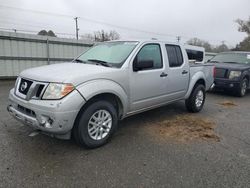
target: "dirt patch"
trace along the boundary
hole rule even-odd
[[[219,104],[225,107],[233,107],[238,105],[231,101],[226,101],[219,103]]]
[[[155,138],[161,140],[172,139],[176,141],[180,141],[182,142],[194,140],[199,139],[207,140],[220,141],[220,139],[218,135],[214,132],[215,123],[213,121],[192,115],[180,115],[168,120],[164,120],[160,122],[152,123],[146,126],[146,129],[149,134]]]

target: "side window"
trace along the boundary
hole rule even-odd
[[[166,47],[169,63],[169,66],[172,67],[178,67],[182,65],[183,63],[183,56],[181,50],[181,48],[179,46],[175,45],[165,45]]]
[[[189,60],[195,60],[199,62],[202,62],[203,60],[204,53],[201,51],[194,50],[188,49],[186,49],[186,50],[188,57]]]
[[[144,46],[143,46],[137,55],[137,61],[140,62],[138,61],[148,60],[152,60],[153,62],[153,68],[151,69],[156,69],[161,68],[163,67],[161,51],[160,46],[159,44],[148,44]]]

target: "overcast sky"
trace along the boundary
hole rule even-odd
[[[42,29],[52,30],[56,33],[62,33],[73,34],[66,37],[74,37],[75,27],[74,16],[80,17],[79,22],[80,34],[90,33],[96,30],[104,29],[105,30],[115,30],[120,33],[122,38],[156,38],[168,40],[176,40],[176,36],[181,36],[182,42],[194,37],[206,40],[213,44],[220,44],[222,40],[228,45],[232,46],[242,40],[246,35],[237,31],[237,25],[235,22],[236,18],[248,19],[250,15],[250,0],[44,0],[40,1],[34,0],[0,0],[0,28],[7,28],[21,30],[38,31]],[[53,14],[45,14],[41,12],[47,12]],[[18,9],[10,8],[17,7]]]

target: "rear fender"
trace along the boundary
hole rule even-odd
[[[189,98],[190,95],[193,90],[194,87],[197,82],[202,79],[203,80],[204,80],[206,86],[206,81],[205,76],[203,72],[199,71],[200,72],[195,73],[192,77],[190,81],[188,90],[185,96],[185,99]]]

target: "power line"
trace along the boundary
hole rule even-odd
[[[40,31],[36,30],[27,30],[15,28],[12,28],[0,27],[0,30],[9,31],[16,32],[14,33],[19,32],[29,33],[36,34]],[[75,34],[69,33],[55,32],[56,35],[69,36],[72,38],[75,37]],[[81,36],[81,39],[88,39],[87,37]],[[82,35],[81,33],[80,35]]]
[[[85,21],[98,24],[104,25],[112,27],[119,28],[125,30],[135,31],[138,32],[150,34],[161,36],[176,38],[178,42],[179,40],[180,42],[181,38],[187,38],[185,39],[191,38],[195,38],[192,36],[177,36],[172,34],[168,34],[155,32],[144,30],[140,30],[140,29],[123,26],[118,25],[98,20],[92,19],[85,17],[76,17],[72,15],[47,12],[36,10],[27,9],[15,7],[3,5],[0,5],[0,8],[2,8],[16,10],[26,12],[31,12],[33,13],[46,15],[59,17],[70,18],[70,19],[75,18],[79,19],[79,21]],[[77,34],[77,27],[79,31],[78,24],[77,20],[76,19],[77,24],[76,31],[76,36]],[[220,42],[222,42],[218,40],[210,40],[208,41]],[[31,26],[34,27],[38,27],[36,26]]]
[[[20,23],[13,21],[2,21],[1,17],[0,19],[2,24],[3,23],[14,25],[27,26],[35,28],[43,28],[41,26],[29,24],[24,23]]]
[[[27,12],[32,12],[34,13],[48,15],[62,17],[72,18],[74,16],[70,15],[62,14],[47,12],[37,10],[27,9],[15,7],[3,5],[0,5],[0,7],[8,9],[12,9],[25,12],[29,11]]]
[[[37,33],[36,34],[40,31],[34,30],[28,30],[13,28],[8,28],[0,27],[1,30],[12,31],[19,32],[17,31],[22,32],[33,33]],[[74,34],[66,33],[55,32],[55,34],[62,35],[76,36]]]
[[[35,24],[39,24],[38,22],[30,24],[26,24],[31,22],[28,22],[30,21],[24,20],[20,22],[18,21],[17,23],[16,18],[12,19],[2,19],[2,16],[0,19],[0,23],[4,23],[9,25],[13,25],[14,26],[19,25],[24,27],[27,26],[35,28],[45,29],[45,28],[49,29],[54,30],[53,27],[54,29],[54,25],[52,26],[48,24],[47,25],[44,23],[39,23],[42,25],[33,25]],[[64,26],[62,25],[58,25],[56,26],[65,27],[65,24]],[[91,31],[85,30],[82,31],[89,32]],[[12,21],[7,21],[10,20]]]
[[[179,41],[180,43],[181,37],[181,36],[177,36],[176,38],[178,43]]]
[[[143,30],[138,29],[124,26],[121,26],[113,24],[107,23],[108,22],[99,21],[87,18],[79,17],[80,20],[84,20],[89,22],[93,22],[95,23],[109,26],[122,29],[127,30],[136,31],[138,32],[152,34],[162,36],[172,37],[176,37],[176,35],[166,34],[155,32]]]
[[[96,20],[84,17],[76,17],[80,19],[78,20],[83,20],[89,22],[105,25],[117,28],[128,30],[140,32],[145,33],[157,35],[162,36],[172,37],[176,37],[176,35],[161,33],[149,31],[137,29],[138,28],[134,28],[113,24],[106,22],[98,20]],[[35,13],[48,15],[55,16],[71,18],[75,17],[72,15],[60,14],[48,12],[40,11],[36,10],[26,9],[14,7],[2,5],[0,5],[0,7],[9,9],[13,9],[27,12],[27,11]]]
[[[13,21],[14,20],[16,22],[23,23],[27,23],[28,22],[32,24],[36,24],[36,26],[41,25],[46,25],[49,23],[36,22],[35,20],[35,23],[32,19],[32,21],[29,19],[21,19],[18,17],[6,17],[6,15],[2,15],[0,19],[6,21],[6,20],[9,21]]]

